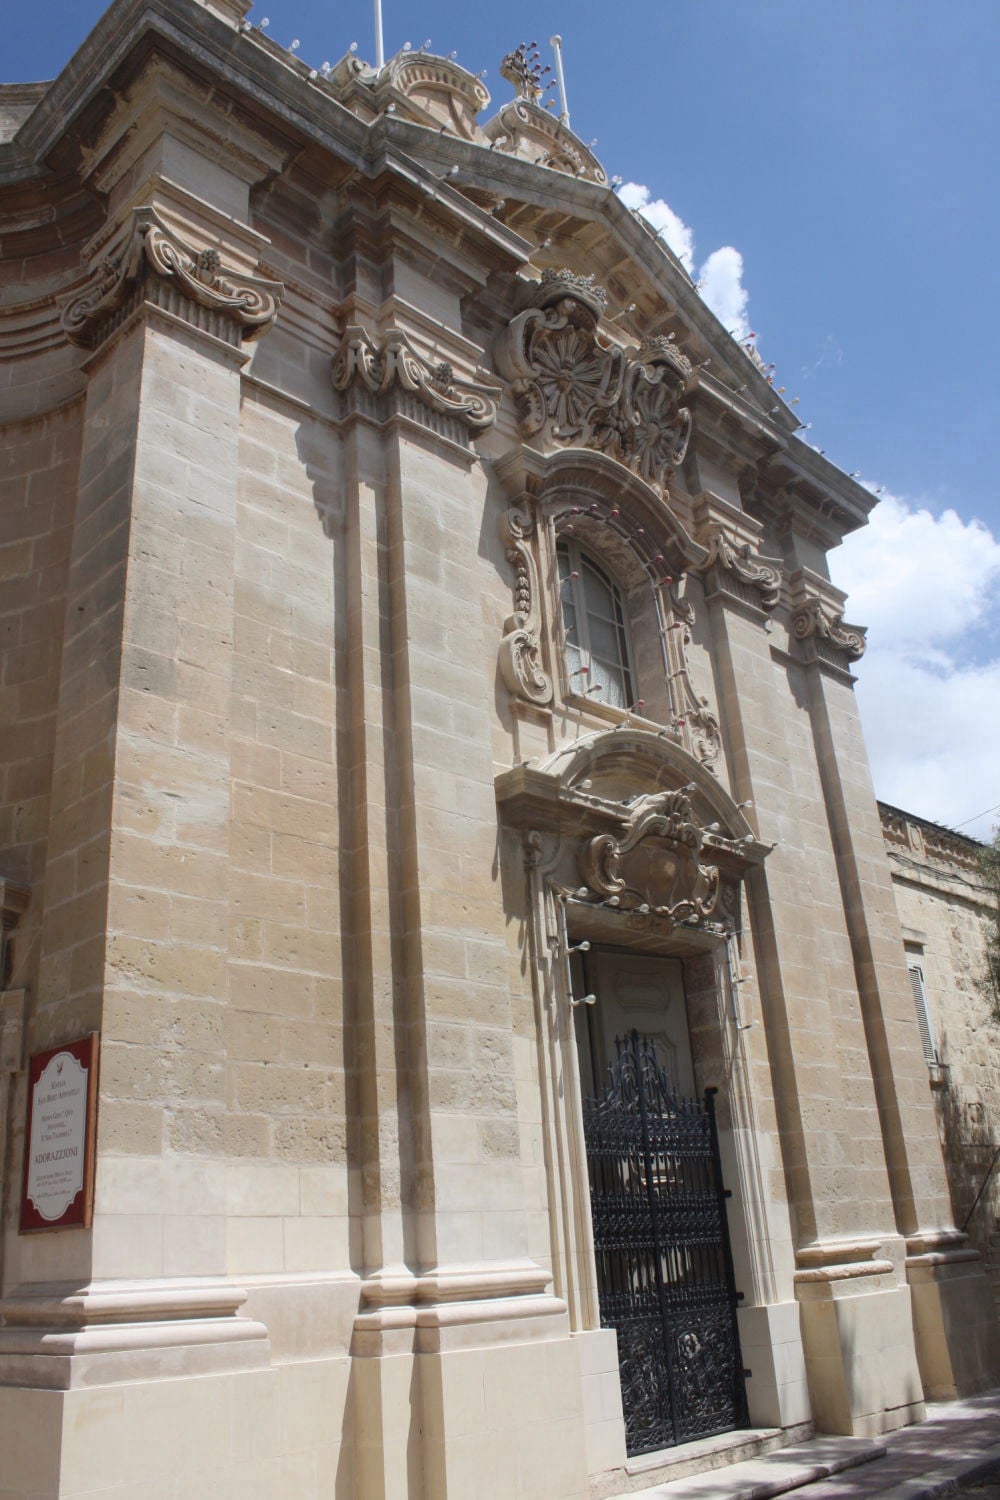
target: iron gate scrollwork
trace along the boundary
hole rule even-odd
[[[653,1041],[634,1033],[619,1042],[605,1093],[584,1102],[583,1114],[590,1185],[601,1324],[617,1331],[627,1448],[632,1456],[744,1426],[747,1421],[742,1362],[736,1323],[736,1301],[712,1093],[707,1090],[704,1101],[678,1098],[658,1061]]]

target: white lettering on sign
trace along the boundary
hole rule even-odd
[[[49,1061],[39,1077],[33,1091],[27,1186],[27,1195],[39,1215],[49,1222],[60,1220],[83,1187],[87,1116],[88,1070],[71,1052],[58,1052]]]

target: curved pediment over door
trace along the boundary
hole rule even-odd
[[[544,865],[549,887],[569,901],[581,917],[586,906],[617,924],[640,925],[664,935],[681,926],[717,937],[738,927],[739,883],[748,869],[761,863],[769,848],[759,841],[741,809],[700,762],[667,737],[632,727],[593,734],[536,763],[529,762],[501,775],[495,783],[502,821],[526,834],[529,857]]]

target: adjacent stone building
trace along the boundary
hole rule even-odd
[[[934,1097],[956,1223],[963,1228],[984,1259],[996,1287],[1000,1282],[1000,1061],[997,1028],[981,986],[986,972],[986,938],[997,917],[996,898],[986,882],[980,842],[882,803],[880,809],[917,1017]]]
[[[514,97],[491,114],[483,83],[447,59],[409,52],[376,71],[352,56],[317,74],[246,25],[241,0],[118,0],[55,83],[0,90],[2,227],[2,830],[0,1490],[5,1497],[242,1497],[576,1500],[626,1489],[629,1462],[724,1428],[876,1434],[922,1417],[925,1399],[981,1389],[995,1372],[988,1281],[954,1220],[882,834],[855,709],[850,668],[864,646],[827,574],[826,553],[865,519],[873,498],[807,445],[757,358],[718,325],[677,260],[617,198],[589,149],[540,105],[530,56],[504,59]]]

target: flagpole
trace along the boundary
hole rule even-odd
[[[550,37],[550,44],[553,49],[555,61],[557,81],[560,99],[560,122],[569,127],[570,119],[567,100],[562,58],[562,37],[557,34]]]
[[[381,0],[374,0],[374,20],[375,42],[376,66],[379,71],[385,64]]]

